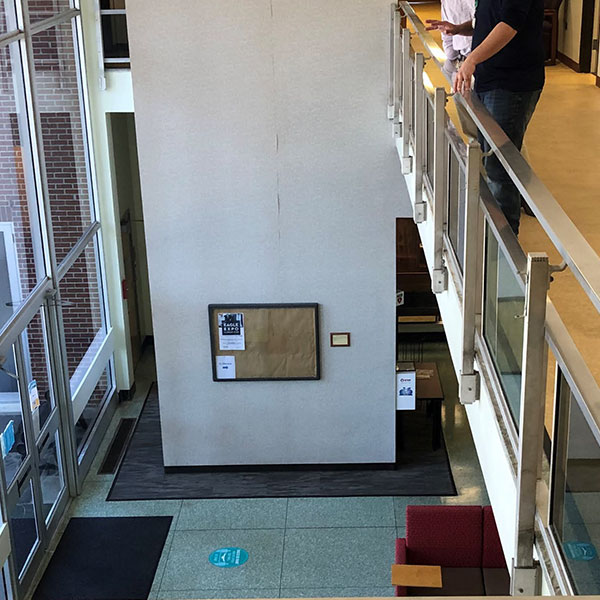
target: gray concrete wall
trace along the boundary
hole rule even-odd
[[[386,113],[389,60],[389,0],[176,0],[166,3],[155,0],[127,0],[137,130],[152,301],[165,462],[167,466],[237,464],[390,462],[394,461],[395,270],[395,217],[411,214]],[[218,383],[212,382],[207,307],[208,303],[245,303],[318,302],[321,306],[321,381]],[[351,348],[329,348],[329,332],[348,331],[353,335]]]

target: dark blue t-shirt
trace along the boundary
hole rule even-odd
[[[495,55],[477,66],[475,73],[475,91],[481,92],[497,89],[503,89],[513,91],[527,91],[542,90],[545,78],[544,67],[545,56],[542,33],[544,5],[543,0],[478,0],[475,17],[476,21],[473,36],[473,50],[482,42],[498,23],[503,22],[518,31],[515,37],[501,50]]]

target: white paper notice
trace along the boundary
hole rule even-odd
[[[217,379],[235,379],[236,375],[235,356],[216,356],[216,363]]]
[[[397,375],[397,388],[396,392],[397,410],[415,410],[416,406],[416,374],[414,371],[398,372]]]
[[[244,313],[218,313],[219,345],[219,350],[245,350]]]

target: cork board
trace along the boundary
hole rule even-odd
[[[314,303],[297,304],[232,304],[222,305],[212,304],[208,306],[210,330],[213,379],[219,382],[238,381],[291,380],[320,380],[318,304]]]

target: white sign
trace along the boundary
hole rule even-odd
[[[245,350],[244,313],[218,313],[219,345],[219,350]]]
[[[396,394],[397,410],[414,410],[416,407],[416,373],[413,371],[405,371],[396,373],[397,384]]]
[[[404,305],[404,291],[397,291],[396,296],[396,302],[397,306],[401,306]]]
[[[216,363],[217,379],[235,379],[236,375],[235,356],[216,356]]]
[[[40,401],[38,389],[36,380],[31,380],[28,386],[30,406],[32,412],[36,410],[40,405]]]

